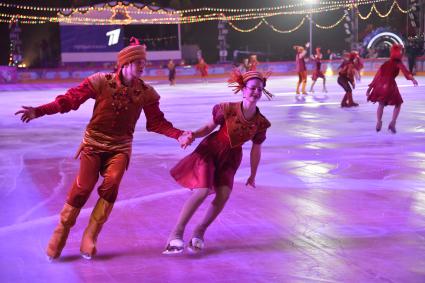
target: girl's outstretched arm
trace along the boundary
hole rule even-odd
[[[246,182],[247,187],[249,185],[250,185],[255,188],[255,180],[258,167],[261,157],[261,144],[259,144],[253,143],[252,146],[250,156],[251,173],[249,177]]]
[[[416,86],[419,84],[417,82],[411,73],[410,73],[402,62],[401,61],[398,65],[398,66],[407,80],[411,80],[415,87]]]
[[[193,132],[193,137],[196,138],[204,137],[205,136],[212,132],[218,125],[215,122],[213,118],[212,120],[207,123],[207,124]]]

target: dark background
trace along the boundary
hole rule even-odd
[[[227,41],[230,46],[228,60],[232,59],[233,50],[237,49],[264,53],[259,56],[260,61],[275,60],[292,60],[293,56],[292,46],[296,44],[305,44],[309,37],[309,25],[307,20],[302,27],[293,33],[283,34],[275,32],[268,26],[264,24],[254,31],[247,33],[238,32],[228,26],[229,32],[227,36]],[[39,66],[40,48],[45,48],[46,41],[51,53],[52,61],[51,65],[55,65],[60,56],[60,47],[59,24],[21,24],[22,32],[24,60],[34,67]],[[214,63],[218,61],[218,34],[217,21],[200,23],[186,24],[181,25],[182,44],[195,44],[199,45],[207,62]],[[271,7],[299,2],[300,1],[244,0],[216,0],[212,1],[204,0],[162,0],[153,2],[137,2],[164,7],[171,7],[177,9],[183,9],[200,7],[231,8],[248,8]],[[366,21],[359,19],[359,28],[360,40],[371,30],[380,26],[389,26],[395,31],[404,36],[412,31],[407,31],[407,16],[395,9],[388,18],[380,18],[375,13]],[[345,40],[345,35],[343,23],[334,28],[329,30],[316,29],[313,25],[313,46],[321,46],[323,50],[329,48],[336,52],[341,52],[349,48],[349,44]],[[35,1],[2,1],[4,2],[36,6],[63,7],[75,7],[86,6],[98,3],[102,3],[105,1],[83,1],[79,0],[69,1],[58,0]],[[302,16],[298,15],[286,15],[267,18],[268,21],[279,29],[286,30],[294,27],[300,20]],[[0,44],[0,65],[7,65],[9,52],[9,35],[8,24],[0,23],[0,30],[2,37]],[[315,21],[322,25],[329,25],[335,23],[342,16],[342,10],[315,15]],[[232,22],[237,26],[244,29],[253,27],[260,20],[249,20]],[[393,1],[386,2],[377,4],[378,9],[382,12],[387,12]],[[364,5],[359,8],[363,15],[369,11],[371,5]],[[12,13],[17,12],[12,9],[0,8],[0,12]],[[408,0],[400,0],[399,3],[403,8],[407,8]],[[47,12],[39,12],[38,15],[45,15]]]

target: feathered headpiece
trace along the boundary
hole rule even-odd
[[[263,81],[263,92],[270,101],[273,96],[270,92],[265,89],[267,78],[270,76],[271,72],[262,73],[257,71],[250,71],[243,73],[241,73],[239,69],[235,68],[236,69],[233,69],[228,80],[229,87],[233,88],[233,91],[235,94],[242,90],[246,85],[247,81],[251,79],[259,79]]]

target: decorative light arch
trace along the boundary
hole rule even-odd
[[[396,34],[391,32],[382,32],[377,34],[368,42],[367,47],[367,49],[370,49],[372,45],[373,47],[374,42],[383,37],[389,37],[392,41],[393,43],[397,43],[402,45],[404,48],[404,43],[402,39]]]

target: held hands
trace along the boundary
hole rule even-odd
[[[181,148],[185,149],[187,146],[191,145],[195,138],[192,132],[190,131],[184,131],[182,135],[178,138],[179,143],[180,143]]]
[[[253,175],[249,176],[249,177],[246,182],[246,186],[250,186],[254,188],[256,188],[255,181],[255,176],[251,176]]]
[[[22,106],[22,109],[16,112],[15,115],[22,114],[21,118],[22,122],[27,123],[31,120],[36,118],[36,115],[35,108],[28,106]]]

